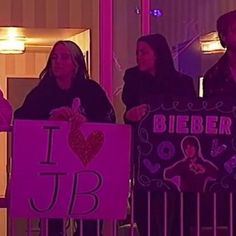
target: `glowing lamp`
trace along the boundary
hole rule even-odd
[[[25,49],[25,42],[24,38],[16,37],[14,38],[12,38],[0,39],[0,53],[3,54],[19,54],[24,53]]]
[[[225,48],[223,48],[220,42],[217,32],[212,32],[208,34],[201,37],[200,38],[201,51],[205,54],[222,53],[226,52],[225,51]]]

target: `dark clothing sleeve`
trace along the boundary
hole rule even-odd
[[[185,75],[181,75],[183,79],[179,81],[180,83],[179,87],[180,86],[182,86],[181,92],[180,93],[180,97],[181,95],[183,96],[190,99],[196,99],[196,93],[193,83],[193,79],[190,77]]]
[[[210,69],[204,76],[203,83],[203,97],[207,99],[208,98],[214,97],[214,91],[218,89],[215,88],[214,81],[212,83],[212,73],[214,73],[214,69]],[[215,82],[217,83],[217,79]]]
[[[203,97],[206,98],[210,97],[210,88],[209,79],[207,75],[207,74],[204,75],[203,84]]]
[[[235,104],[236,98],[236,84],[230,69],[227,52],[218,60],[218,62],[214,65],[205,73],[203,81],[203,92],[204,98],[209,99],[213,101],[222,101],[229,102]]]
[[[135,73],[131,73],[133,72],[130,70],[126,70],[124,77],[124,84],[122,94],[122,100],[126,107],[126,111],[136,106],[141,104],[140,98],[141,96],[141,94],[139,94],[140,89],[139,86],[141,86],[139,80],[135,81]]]
[[[98,84],[94,81],[90,80],[88,89],[83,92],[81,98],[81,102],[82,104],[85,109],[86,116],[88,120],[92,122],[111,123],[115,123],[116,121],[115,113],[113,108],[105,93],[105,91],[101,88],[99,84]]]
[[[125,105],[125,112],[123,116],[124,122],[127,124],[135,125],[135,122],[130,121],[125,118],[126,114],[127,111],[134,107],[142,104],[141,99],[141,94],[139,93],[141,84],[139,80],[135,81],[136,75],[135,77],[135,73],[131,70],[129,70],[129,69],[125,71],[125,74],[123,80],[124,80],[124,84],[122,94],[122,100]]]
[[[42,119],[42,120],[50,118],[49,117],[50,107],[49,107],[47,102],[46,102],[44,97],[40,90],[39,87],[36,87],[27,95],[22,106],[16,110],[14,114],[14,118],[19,119],[33,119],[31,120],[38,119]]]

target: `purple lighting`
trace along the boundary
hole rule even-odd
[[[140,8],[138,7],[135,8],[135,13],[138,14],[142,13],[141,12]]]
[[[162,11],[159,9],[154,9],[150,11],[150,14],[155,17],[159,17],[163,15]]]
[[[149,11],[151,12],[149,14],[155,17],[160,17],[164,14],[163,13],[160,9],[154,9]],[[141,15],[141,9],[138,7],[135,8],[135,13],[139,15],[140,13]]]

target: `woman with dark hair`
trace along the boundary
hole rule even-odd
[[[122,96],[123,101],[126,106],[126,110],[124,118],[128,121],[139,121],[144,116],[148,109],[147,102],[149,102],[152,97],[157,95],[166,98],[176,96],[194,98],[195,96],[195,92],[192,79],[189,77],[176,71],[169,46],[165,38],[159,34],[141,36],[137,41],[137,47],[136,54],[137,66],[126,70],[124,77],[124,84]]]
[[[126,108],[124,116],[125,122],[131,124],[135,127],[138,123],[147,113],[150,105],[158,99],[158,102],[177,97],[190,99],[195,98],[195,93],[192,79],[189,77],[178,72],[175,68],[170,49],[166,40],[161,34],[153,34],[140,37],[137,41],[137,47],[136,54],[137,66],[126,70],[124,77],[124,84],[122,98]],[[160,236],[164,235],[164,218],[163,214],[164,210],[164,194],[160,192],[151,192],[151,211],[150,224],[151,236]],[[146,190],[138,190],[134,185],[134,215],[141,236],[145,236],[148,234],[147,199],[148,199]],[[178,217],[178,214],[173,214],[173,210],[168,215],[168,235],[176,236],[179,234],[178,223],[174,217]],[[176,193],[170,193],[168,196],[168,203],[171,208],[178,208]],[[136,154],[137,148],[134,147],[134,164],[136,159]]]
[[[89,78],[82,51],[73,41],[58,41],[53,47],[49,56],[46,66],[40,75],[40,81],[37,87],[34,88],[27,96],[22,106],[15,111],[15,118],[28,119],[48,119],[56,107],[61,109],[55,111],[65,115],[72,110],[67,108],[72,106],[74,98],[80,98],[80,112],[85,116],[88,121],[97,122],[115,122],[115,113],[105,93],[97,83]]]
[[[94,81],[89,78],[83,54],[80,48],[73,41],[57,41],[53,47],[49,56],[46,66],[40,75],[40,82],[27,96],[22,106],[15,111],[14,117],[17,119],[24,119],[45,120],[47,119],[62,120],[76,119],[82,121],[111,123],[115,123],[115,115],[114,110],[105,93],[101,87]],[[49,220],[48,231],[48,236],[56,236],[63,235],[63,227],[62,220],[52,219],[54,220]],[[90,236],[97,235],[97,225],[96,221],[85,220],[83,223],[83,236]],[[80,230],[78,226],[74,235],[79,236],[80,234]],[[76,222],[79,226],[79,221]]]

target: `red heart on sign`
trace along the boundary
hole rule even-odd
[[[87,140],[80,129],[80,124],[78,124],[72,123],[68,138],[69,140],[69,145],[75,154],[79,157],[85,167],[88,163],[95,158],[98,152],[99,152],[103,145],[104,141],[104,136],[103,132],[99,131],[94,131],[88,135]]]

